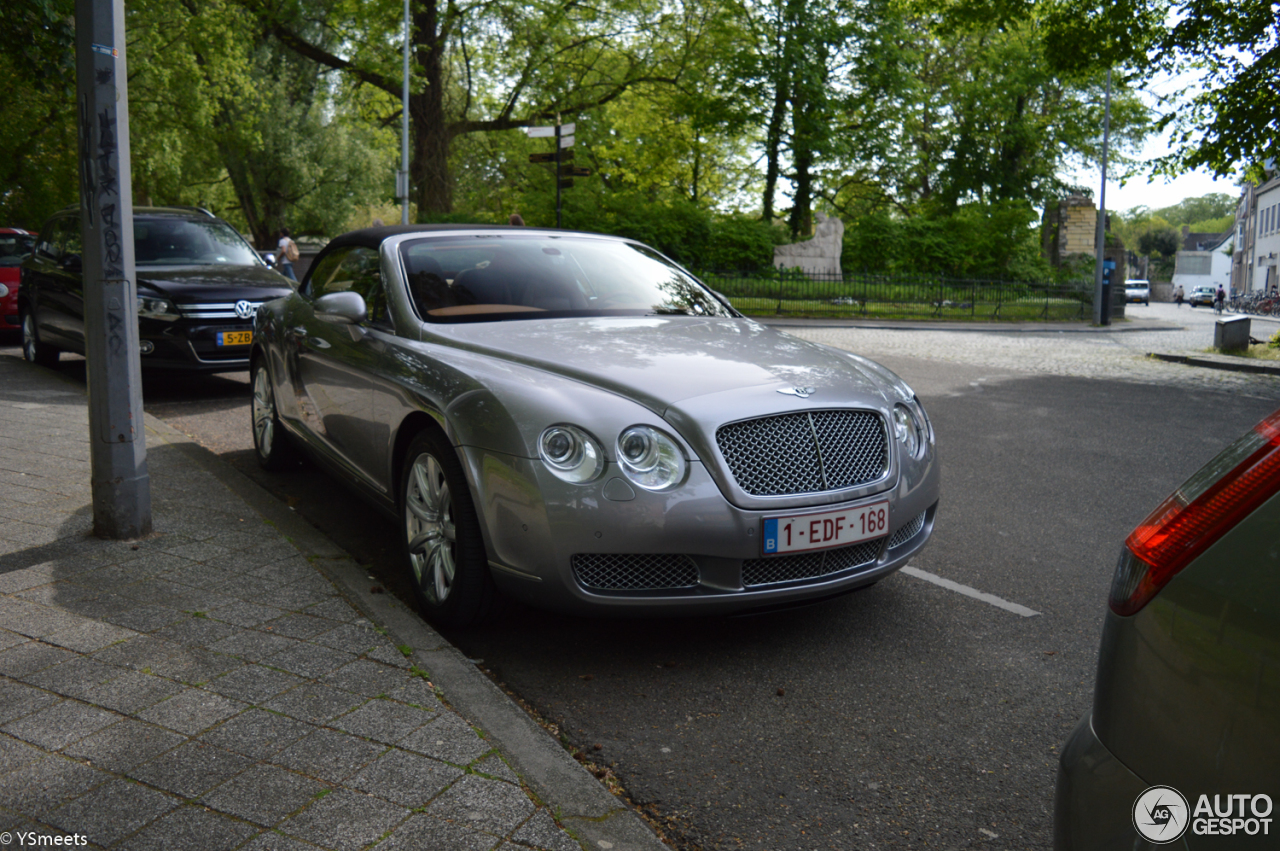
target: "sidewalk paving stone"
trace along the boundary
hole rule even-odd
[[[87,417],[83,392],[52,372],[0,357],[0,442],[14,440],[20,463],[0,472],[0,567],[0,830],[23,830],[44,839],[76,835],[106,851],[364,851],[370,849],[565,851],[582,848],[529,793],[496,746],[446,705],[394,636],[376,622],[303,553],[334,552],[331,543],[302,552],[240,494],[171,443],[147,448],[155,532],[142,541],[93,539]]]

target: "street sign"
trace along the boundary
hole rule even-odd
[[[572,135],[562,135],[559,140],[561,148],[568,148],[574,146],[575,137]]]
[[[558,189],[564,189],[571,188],[574,184],[573,178],[568,178],[566,179],[558,179]]]
[[[559,174],[565,177],[585,177],[590,176],[591,172],[590,168],[571,166],[573,165],[560,165]]]
[[[532,163],[554,163],[556,160],[556,153],[534,153],[529,155],[529,161]]]
[[[556,136],[556,126],[532,126],[524,128],[528,138],[539,138]],[[560,125],[560,137],[571,136],[575,131],[575,123]]]

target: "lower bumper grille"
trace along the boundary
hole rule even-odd
[[[742,583],[746,588],[823,577],[874,562],[878,557],[885,539],[881,538],[840,548],[782,556],[744,560],[742,564]]]
[[[907,524],[896,531],[891,537],[888,544],[888,548],[892,549],[906,543],[917,535],[922,529],[924,525],[926,513],[922,512]]]
[[[698,567],[688,556],[676,554],[577,554],[572,557],[572,567],[579,583],[585,588],[604,591],[639,591],[688,589],[699,585]]]

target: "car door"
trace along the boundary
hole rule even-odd
[[[36,255],[37,262],[32,265],[29,275],[34,316],[40,337],[51,344],[80,352],[84,350],[83,290],[80,222],[78,216],[60,215],[46,224]]]
[[[290,351],[299,421],[325,453],[362,483],[381,492],[386,489],[377,467],[383,455],[373,418],[373,389],[380,372],[388,334],[393,334],[381,278],[377,250],[354,245],[326,254],[308,277],[302,305],[289,332],[293,339]],[[366,300],[368,319],[356,325],[326,320],[314,307],[322,296],[340,292],[356,292]]]

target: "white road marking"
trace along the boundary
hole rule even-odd
[[[1032,617],[1041,615],[1041,613],[1021,605],[1003,599],[998,597],[919,569],[908,566],[899,570],[903,574],[932,583],[944,588],[989,604],[1023,617]]]

